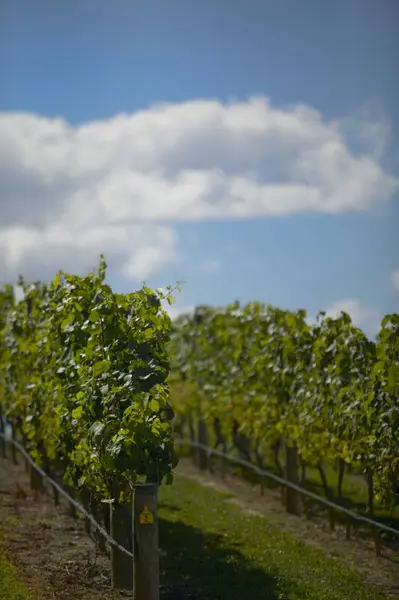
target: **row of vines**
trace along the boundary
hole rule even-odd
[[[299,465],[319,468],[323,478],[322,463],[339,466],[339,494],[345,469],[355,465],[363,473],[368,484],[368,508],[372,512],[375,499],[391,507],[398,503],[399,485],[399,314],[390,314],[384,318],[376,341],[371,341],[344,312],[337,318],[331,318],[320,312],[315,323],[309,324],[304,311],[291,312],[258,303],[251,303],[243,307],[235,304],[219,310],[201,306],[191,315],[183,315],[175,322],[171,345],[172,367],[171,383],[174,394],[174,407],[182,423],[200,423],[212,432],[215,444],[231,444],[247,459],[262,466],[265,455],[274,454],[277,470],[283,473],[284,469],[279,462],[279,448],[283,445]]]
[[[27,284],[21,278],[19,284],[23,289],[23,300],[16,302],[13,286],[5,286],[0,292],[0,414],[13,424],[17,435],[35,460],[50,474],[58,474],[70,489],[79,490],[96,502],[111,498],[122,504],[130,501],[133,484],[143,480],[151,482],[171,481],[173,469],[177,461],[174,453],[172,419],[167,380],[169,373],[168,346],[171,328],[170,316],[162,307],[163,299],[172,302],[171,289],[153,291],[145,286],[134,293],[117,294],[105,283],[106,265],[102,256],[98,270],[83,277],[60,272],[50,284]]]
[[[180,317],[173,325],[161,301],[172,301],[171,289],[153,291],[145,286],[134,294],[117,294],[105,283],[106,265],[102,257],[98,271],[81,277],[60,272],[50,284],[19,282],[25,299],[16,303],[12,285],[0,289],[0,414],[9,418],[30,454],[49,472],[60,473],[70,488],[81,489],[98,501],[113,498],[122,503],[128,501],[133,484],[138,480],[170,482],[176,461],[173,444],[173,412],[168,401],[171,387],[174,406],[182,420],[205,422],[214,433],[217,444],[234,444],[244,456],[262,466],[264,456],[273,450],[277,471],[284,472],[279,462],[280,445],[295,453],[300,463],[321,468],[321,462],[339,465],[341,484],[346,465],[357,465],[367,478],[371,512],[375,495],[391,506],[398,500],[399,474],[399,314],[386,315],[375,343],[353,324],[346,313],[333,320],[321,312],[314,324],[309,324],[304,311],[291,312],[253,302],[241,308],[237,303],[223,309],[197,308],[194,314]]]

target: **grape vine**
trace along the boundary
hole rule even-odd
[[[220,309],[199,306],[192,315],[182,315],[174,325],[171,343],[172,370],[171,381],[177,412],[182,419],[204,419],[218,442],[232,442],[246,458],[255,459],[260,466],[266,451],[274,450],[278,470],[283,470],[278,461],[278,447],[284,441],[286,446],[295,448],[302,462],[322,469],[320,460],[340,465],[341,472],[349,464],[359,464],[368,481],[370,511],[377,493],[384,502],[398,502],[399,466],[399,315],[386,315],[375,343],[352,323],[349,315],[345,313],[334,319],[321,312],[313,324],[307,323],[305,311],[290,312],[257,303],[251,303],[241,307],[236,304]]]
[[[143,477],[148,481],[171,483],[173,469],[177,462],[173,444],[172,411],[169,402],[169,361],[167,350],[171,328],[171,319],[162,306],[163,299],[172,302],[171,289],[153,291],[145,286],[133,293],[117,294],[105,283],[106,265],[102,256],[97,272],[81,277],[60,271],[50,284],[35,283],[30,285],[20,278],[24,299],[16,303],[12,286],[5,286],[0,294],[0,413],[13,422],[27,449],[40,465],[61,474],[69,486],[84,490],[98,500],[112,498],[123,504],[130,499],[132,484]]]

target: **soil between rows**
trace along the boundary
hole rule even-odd
[[[74,519],[67,515],[67,505],[61,501],[59,507],[55,506],[50,493],[36,494],[31,491],[29,481],[22,459],[15,466],[10,459],[0,459],[0,531],[7,556],[17,568],[20,579],[31,592],[33,597],[42,600],[119,600],[130,596],[125,592],[111,589],[110,559],[99,551],[94,541],[85,533],[83,518]],[[173,591],[162,580],[161,585],[161,600],[175,600]]]
[[[111,589],[109,558],[98,552],[94,543],[85,533],[82,519],[74,520],[68,516],[64,504],[56,508],[50,495],[34,495],[30,489],[28,476],[21,461],[17,466],[10,461],[1,459],[0,464],[0,522],[7,554],[17,568],[23,582],[41,600],[53,599],[62,600],[112,600],[126,598],[126,594]],[[229,474],[224,480],[216,474],[199,474],[188,460],[183,459],[178,468],[180,476],[234,495],[225,502],[232,502],[245,512],[261,515],[307,544],[321,548],[328,554],[344,558],[349,565],[359,571],[366,582],[372,585],[388,598],[399,599],[399,553],[385,548],[382,557],[375,557],[373,542],[360,539],[346,541],[344,529],[339,527],[332,534],[328,529],[328,523],[321,519],[316,522],[287,515],[281,505],[278,493],[266,489],[262,498],[258,487]],[[161,600],[175,600],[182,598],[198,600],[196,595],[184,590],[171,589],[168,585],[167,574],[161,573]]]

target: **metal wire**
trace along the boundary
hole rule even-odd
[[[102,535],[109,544],[128,556],[133,559],[134,557],[133,553],[132,553],[122,546],[113,538],[107,532],[83,506],[74,499],[56,482],[35,463],[23,446],[13,439],[0,432],[0,437],[6,441],[13,444],[35,470],[46,480],[71,504],[75,507],[77,511],[84,515],[91,523],[96,530]]]
[[[362,522],[389,533],[399,536],[399,530],[393,528],[351,511],[295,484],[255,465],[243,459],[229,455],[217,449],[198,442],[185,439],[175,439],[175,444],[183,446],[186,445],[206,451],[211,455],[213,454],[222,458],[250,469],[259,475],[269,478],[284,486],[295,490],[301,494],[309,497],[337,511],[345,514],[355,520]]]
[[[354,512],[295,484],[243,459],[229,455],[217,449],[195,441],[176,438],[175,445],[187,446],[204,450],[210,455],[213,454],[228,461],[248,468],[257,474],[271,479],[284,486],[292,489],[305,496],[307,496],[326,506],[344,514],[357,521],[365,523],[383,531],[399,536],[399,530],[393,528]],[[57,483],[35,463],[27,451],[16,441],[0,432],[0,438],[6,440],[14,445],[36,471],[45,479],[66,499],[82,514],[91,522],[94,527],[106,540],[110,545],[115,547],[128,556],[133,559],[134,555],[124,547],[117,543],[83,506],[74,499]]]

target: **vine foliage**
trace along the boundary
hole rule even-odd
[[[334,319],[321,312],[313,325],[307,321],[305,311],[292,312],[254,302],[242,307],[237,303],[220,309],[199,306],[193,314],[181,316],[174,326],[171,343],[172,371],[171,381],[175,395],[175,409],[183,419],[202,418],[215,433],[217,442],[231,443],[261,463],[266,451],[277,448],[283,439],[286,446],[296,448],[303,463],[320,467],[320,460],[335,464],[357,464],[369,480],[369,509],[375,496],[389,503],[398,501],[399,483],[399,316],[395,314],[385,316],[376,341],[369,340],[365,334],[351,322],[350,316],[345,313]]]
[[[97,500],[113,498],[124,504],[130,498],[132,484],[140,480],[172,483],[172,470],[177,462],[174,450],[172,420],[168,385],[169,365],[167,350],[171,328],[170,316],[162,307],[162,301],[172,302],[172,289],[153,291],[145,285],[135,293],[116,294],[105,281],[106,263],[102,255],[98,271],[81,277],[60,271],[50,284],[28,284],[20,277],[24,299],[16,302],[12,286],[5,286],[0,293],[0,412],[14,423],[25,445],[37,462],[47,469],[61,474],[68,485],[86,490]]]

